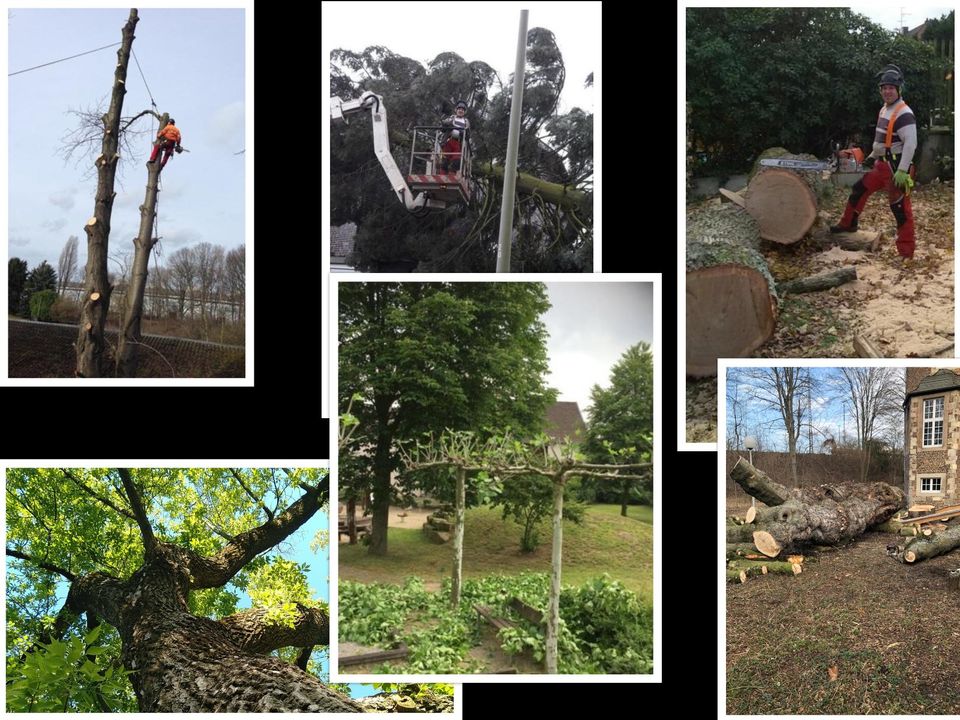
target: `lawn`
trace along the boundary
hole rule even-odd
[[[629,506],[627,518],[620,516],[620,505],[592,505],[587,508],[582,526],[564,521],[562,581],[564,585],[579,585],[606,572],[648,602],[652,603],[653,531],[653,510],[647,506]],[[419,576],[432,588],[450,574],[452,567],[452,544],[440,545],[429,542],[419,528],[393,528],[388,532],[388,555],[383,557],[371,556],[364,545],[340,545],[339,573],[341,578],[363,582],[402,583],[407,576]],[[542,522],[540,534],[543,542],[534,553],[523,554],[519,549],[521,527],[511,520],[503,520],[499,509],[481,507],[467,510],[464,533],[463,573],[465,578],[474,578],[498,573],[512,575],[525,571],[549,572],[552,546],[550,520]]]

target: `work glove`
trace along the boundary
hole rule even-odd
[[[894,174],[894,183],[900,188],[908,194],[914,185],[914,182],[907,171],[899,170]]]

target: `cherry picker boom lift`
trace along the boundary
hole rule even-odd
[[[468,143],[464,141],[461,146],[460,172],[440,172],[442,158],[441,139],[449,129],[441,126],[414,126],[409,173],[404,177],[390,152],[389,134],[386,109],[381,96],[367,90],[358,99],[345,101],[337,97],[331,97],[331,120],[335,123],[347,123],[350,116],[369,111],[372,118],[375,153],[385,172],[396,195],[409,211],[419,215],[428,213],[431,209],[442,210],[452,203],[468,202],[470,197],[470,172],[472,159]],[[415,162],[417,169],[423,167],[423,172],[415,173]]]

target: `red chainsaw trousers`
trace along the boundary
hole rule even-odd
[[[839,224],[843,227],[849,227],[854,224],[872,194],[880,190],[887,189],[889,203],[897,224],[897,236],[896,245],[899,255],[905,258],[912,258],[915,248],[914,222],[910,197],[893,182],[894,171],[886,160],[878,160],[872,170],[866,174],[854,185],[842,218]],[[912,178],[915,171],[911,165],[910,174]]]
[[[158,154],[162,149],[164,154],[161,163],[161,170],[173,154],[176,143],[172,140],[167,139],[154,146],[150,158],[150,162],[154,162],[156,159]]]

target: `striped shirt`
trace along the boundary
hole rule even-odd
[[[885,141],[890,119],[899,108],[894,123],[891,148],[891,154],[900,156],[898,170],[908,171],[917,146],[916,119],[912,110],[900,99],[892,105],[884,105],[879,114],[871,156],[877,158],[883,158],[886,152]]]

